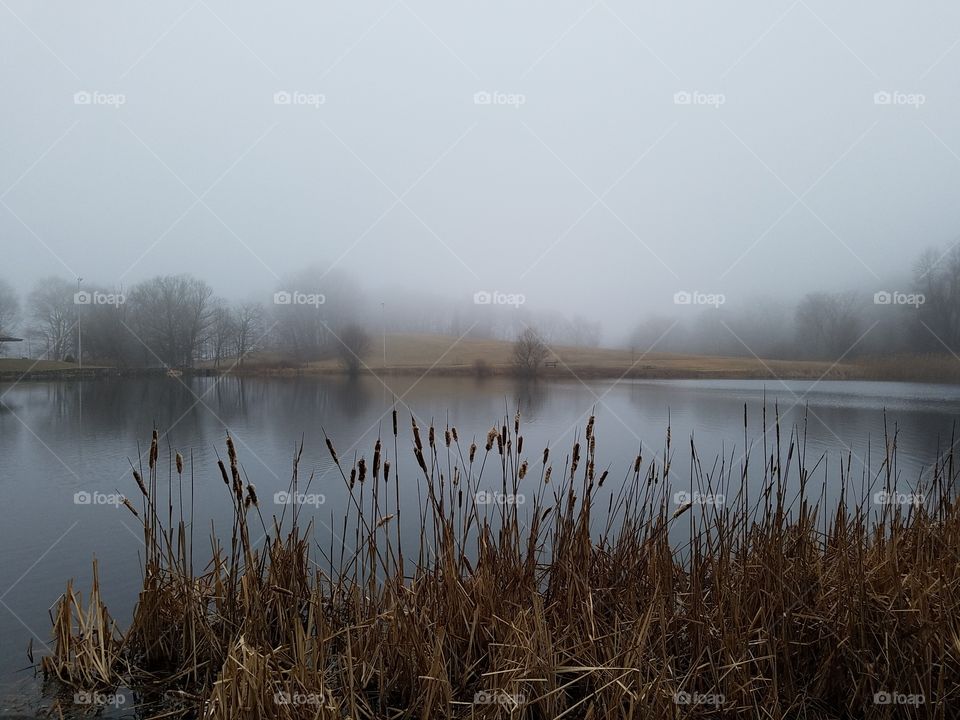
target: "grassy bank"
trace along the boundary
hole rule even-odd
[[[42,659],[43,672],[72,690],[108,692],[122,684],[136,690],[148,716],[224,718],[830,718],[949,717],[960,701],[960,517],[955,500],[957,470],[952,452],[936,461],[915,505],[880,504],[875,493],[894,491],[896,437],[888,438],[885,463],[870,477],[851,477],[841,464],[829,478],[844,499],[827,507],[821,502],[828,480],[820,458],[806,466],[803,436],[774,428],[755,457],[701,464],[691,446],[691,473],[674,476],[669,432],[663,462],[643,457],[623,458],[615,475],[598,455],[593,418],[568,453],[524,447],[520,416],[499,423],[474,445],[451,427],[407,427],[395,414],[385,436],[363,455],[339,456],[331,439],[325,441],[350,497],[337,530],[345,540],[328,549],[315,544],[309,505],[287,505],[279,516],[262,507],[230,439],[218,471],[195,482],[223,484],[223,502],[233,506],[233,526],[224,536],[195,541],[190,517],[194,470],[178,454],[161,463],[157,439],[134,474],[128,510],[139,518],[146,547],[142,589],[130,628],[119,630],[102,604],[96,579],[85,603],[71,583],[53,611],[53,654]],[[296,494],[323,491],[299,473],[300,446],[288,490]],[[401,491],[417,489],[423,500],[413,517],[402,517]],[[764,467],[762,487],[750,491],[743,477],[751,461]],[[420,528],[418,543],[400,545],[402,522]]]

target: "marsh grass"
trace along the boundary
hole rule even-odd
[[[662,461],[636,456],[616,480],[599,458],[593,417],[568,453],[524,448],[520,418],[504,418],[478,444],[462,442],[455,427],[401,430],[394,410],[391,437],[378,439],[369,457],[340,457],[331,438],[323,438],[349,495],[339,531],[345,542],[325,549],[315,543],[311,514],[295,504],[266,518],[229,437],[218,476],[195,481],[222,483],[234,515],[228,536],[193,537],[193,459],[172,458],[164,473],[155,433],[145,468],[133,469],[139,497],[135,508],[145,542],[143,585],[129,629],[118,631],[100,598],[96,570],[86,606],[70,582],[53,615],[53,654],[42,659],[42,671],[71,689],[100,690],[126,685],[138,692],[144,716],[224,718],[640,718],[707,717],[820,718],[952,717],[960,704],[960,533],[952,445],[912,490],[926,497],[920,504],[877,506],[870,500],[878,490],[896,490],[896,433],[887,439],[881,468],[854,477],[849,456],[828,480],[839,489],[839,500],[827,504],[827,474],[816,488],[810,479],[824,461],[807,464],[802,430],[764,435],[759,458],[730,456],[706,468],[690,443],[690,472],[682,487],[726,496],[723,505],[675,505],[669,432]],[[293,460],[289,492],[308,492],[315,479],[300,476],[301,444]],[[416,486],[421,496],[418,516],[403,517],[401,494]],[[418,543],[401,542],[404,521],[420,528]],[[763,485],[747,484],[750,463],[762,463]],[[480,505],[478,493],[489,493],[500,501]]]

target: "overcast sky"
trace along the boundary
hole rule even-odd
[[[355,272],[374,294],[387,285],[461,297],[482,289],[524,293],[529,308],[580,312],[619,329],[644,312],[670,307],[676,291],[724,292],[729,302],[764,295],[789,299],[809,290],[883,286],[909,270],[921,247],[946,247],[960,235],[960,89],[960,7],[955,3],[772,1],[732,3],[540,2],[369,2],[269,4],[218,0],[155,3],[3,1],[0,5],[0,148],[0,274],[25,292],[36,278],[55,273],[123,287],[156,273],[194,272],[228,298],[272,291],[283,276],[310,263]]]

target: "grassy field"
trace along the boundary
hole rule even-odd
[[[697,356],[662,353],[641,354],[619,349],[553,346],[542,372],[544,376],[617,377],[681,378],[686,377],[745,378],[779,377],[784,378],[819,378],[825,375],[837,379],[859,377],[863,371],[863,367],[848,363],[835,364],[823,362],[768,360],[738,357]],[[386,364],[384,358],[382,339],[377,337],[363,362],[370,371],[393,373],[422,373],[428,370],[437,374],[476,374],[478,361],[482,363],[490,374],[505,374],[512,370],[512,342],[499,340],[459,338],[453,336],[404,334],[386,336]],[[313,362],[298,366],[283,363],[275,353],[252,354],[238,371],[249,373],[273,372],[280,373],[313,372],[320,373],[340,371],[340,363],[335,359]],[[232,368],[234,361],[225,361],[220,368]]]
[[[0,358],[0,373],[9,372],[41,372],[65,370],[73,370],[77,369],[77,364],[59,361],[38,360],[13,358]]]

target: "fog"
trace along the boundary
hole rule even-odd
[[[25,297],[39,279],[52,275],[121,290],[158,275],[192,273],[229,301],[264,300],[306,266],[357,289],[371,308],[470,305],[477,291],[521,295],[530,318],[555,314],[601,324],[600,342],[622,345],[641,324],[686,317],[676,293],[723,295],[726,309],[745,313],[795,305],[808,293],[907,291],[922,249],[932,246],[938,263],[960,235],[960,104],[955,87],[960,55],[960,8],[954,4],[786,2],[639,4],[618,1],[510,3],[387,2],[272,6],[211,0],[154,4],[6,2],[0,7],[1,89],[5,110],[0,116],[0,276]]]

